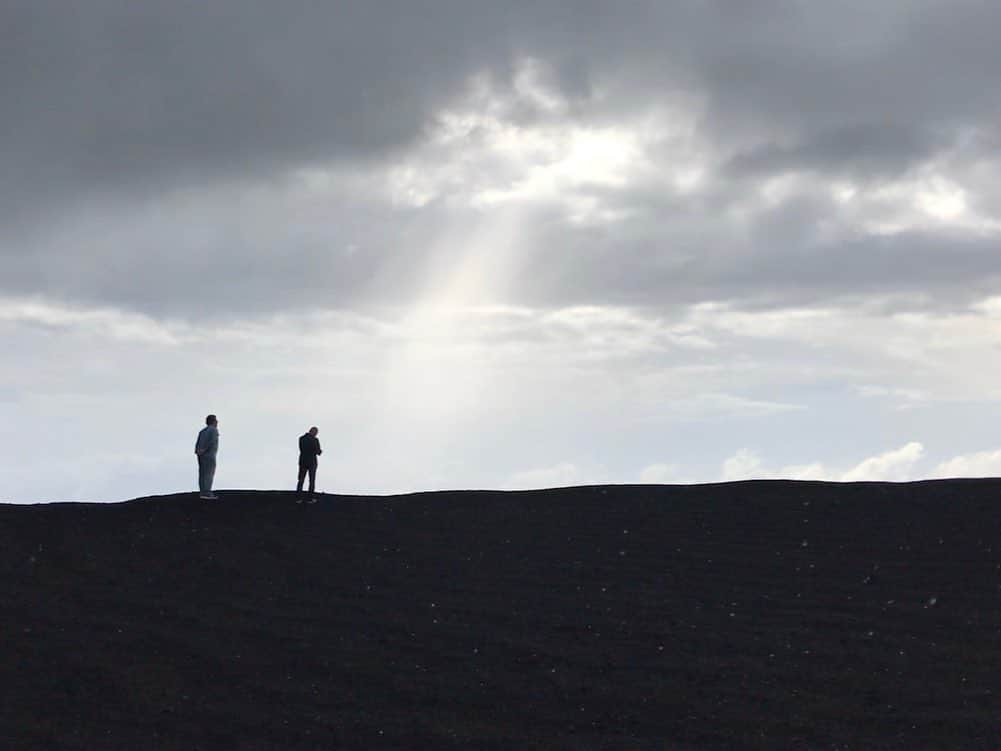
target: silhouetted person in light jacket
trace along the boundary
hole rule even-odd
[[[195,452],[198,462],[198,470],[200,498],[207,500],[214,500],[219,497],[212,492],[215,471],[219,437],[217,416],[210,414],[205,418],[206,426],[199,432],[195,446]]]
[[[299,463],[297,489],[298,498],[296,503],[301,503],[305,500],[309,503],[316,503],[313,495],[315,491],[315,481],[318,462],[317,457],[323,453],[318,438],[318,428],[314,426],[310,428],[308,432],[299,438]],[[308,500],[302,497],[303,483],[308,472],[309,479],[309,495]]]

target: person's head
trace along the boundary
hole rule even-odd
[[[315,437],[318,433],[318,428],[314,426],[309,429],[309,434]]]
[[[207,426],[213,426],[217,425],[218,421],[216,415],[210,414],[205,418],[205,422]]]

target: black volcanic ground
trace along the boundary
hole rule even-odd
[[[1001,482],[972,480],[893,485],[760,482],[681,487],[606,487],[518,493],[454,492],[387,498],[324,496],[316,506],[298,506],[287,493],[231,491],[212,504],[186,494],[111,505],[0,506],[0,749],[220,749],[246,751],[313,749],[1001,749]]]

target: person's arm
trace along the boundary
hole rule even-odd
[[[203,455],[205,450],[203,444],[203,433],[200,431],[197,437],[194,451],[197,456]]]
[[[318,439],[319,438],[315,439],[316,443],[315,445],[316,449],[316,454],[318,455],[322,454],[322,450]]]
[[[211,433],[209,445],[208,453],[215,454],[218,450],[218,430],[212,430]]]

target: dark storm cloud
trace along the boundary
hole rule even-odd
[[[157,182],[168,177],[194,181],[222,173],[274,169],[315,159],[346,157],[363,159],[405,144],[418,134],[428,113],[447,97],[476,64],[479,54],[490,60],[490,37],[479,39],[475,47],[446,24],[440,9],[424,12],[411,3],[287,3],[197,2],[137,3],[109,0],[78,4],[15,1],[0,6],[0,66],[5,115],[1,142],[5,193],[60,188],[79,191]]]
[[[820,129],[798,140],[835,158],[844,153],[903,152],[893,133],[903,132],[915,155],[938,140],[919,135],[932,124],[963,123],[997,110],[999,7],[978,3],[930,3],[840,4],[833,11],[791,2],[636,2],[613,6],[594,2],[460,2],[456,0],[326,3],[298,0],[286,3],[199,2],[141,3],[107,0],[71,5],[44,0],[13,0],[0,7],[0,80],[4,109],[1,145],[6,188],[66,182],[75,190],[125,181],[151,182],[166,173],[179,175],[266,168],[319,159],[377,157],[418,137],[428,117],[474,73],[490,69],[503,75],[521,53],[552,61],[557,85],[585,97],[592,78],[615,79],[619,100],[655,100],[674,87],[690,86],[708,98],[712,129],[723,138],[727,129],[762,121],[775,133]]]
[[[557,249],[534,261],[519,294],[542,300],[748,297],[785,293],[944,288],[957,298],[966,278],[970,290],[1001,272],[979,240],[939,234],[909,235],[890,241],[839,234],[841,245],[818,241],[817,228],[835,207],[814,196],[792,197],[743,233],[728,233],[716,214],[755,194],[763,178],[789,172],[872,181],[891,179],[961,145],[968,166],[989,155],[990,131],[1001,112],[1000,6],[970,0],[819,4],[781,0],[584,2],[566,0],[321,2],[174,2],[11,0],[0,5],[0,228],[1,291],[101,300],[162,313],[215,307],[240,311],[295,305],[352,304],[367,296],[403,299],[442,225],[463,221],[434,203],[415,211],[342,194],[328,211],[332,229],[312,237],[295,214],[259,206],[243,216],[222,198],[156,221],[136,222],[133,215],[171,191],[278,178],[296,167],[317,163],[379,166],[421,142],[436,111],[459,97],[470,76],[488,72],[499,87],[512,85],[520,58],[532,56],[547,64],[547,82],[572,103],[562,117],[608,124],[681,96],[697,108],[698,130],[725,185],[684,201],[632,188],[608,197],[637,216],[630,224],[580,235],[540,209],[538,226],[525,226],[524,241]],[[994,168],[969,204],[996,206]],[[508,114],[527,123],[547,115],[524,104]],[[78,216],[60,236],[48,237],[49,227]]]

